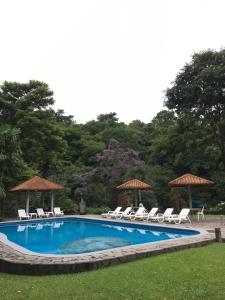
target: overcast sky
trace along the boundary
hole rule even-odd
[[[193,53],[211,48],[218,50],[225,45],[225,0],[80,0],[1,0],[0,37],[0,82],[5,80],[23,82],[34,79],[46,82],[54,92],[56,102],[55,107],[64,109],[67,114],[72,114],[77,122],[85,122],[92,119],[96,119],[97,115],[102,113],[117,112],[120,121],[128,122],[138,119],[148,123],[163,107],[164,90],[168,87],[182,67],[190,60]]]

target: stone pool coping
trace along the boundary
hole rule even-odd
[[[41,275],[69,273],[73,273],[97,269],[103,267],[129,261],[141,258],[153,256],[165,253],[193,247],[203,246],[215,241],[215,234],[196,228],[188,228],[184,225],[174,226],[163,224],[162,227],[184,229],[189,229],[196,230],[200,232],[198,235],[175,239],[129,246],[89,253],[68,255],[47,255],[35,253],[28,250],[24,252],[24,248],[17,245],[17,244],[10,242],[4,234],[0,234],[0,272],[4,272],[18,274]],[[139,225],[144,223],[144,225],[157,226],[157,227],[162,225],[157,223],[156,225],[151,223],[120,220],[109,219],[93,216],[64,216],[63,219],[73,217],[78,218],[108,221],[118,223],[129,223]],[[35,220],[34,218],[33,220],[23,221],[20,223],[29,223]],[[49,221],[55,219],[60,220],[60,218],[48,218]],[[17,223],[20,221],[12,221],[10,223]],[[0,224],[9,224],[9,222],[4,222]]]

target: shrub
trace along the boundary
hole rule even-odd
[[[207,213],[212,214],[225,214],[225,202],[220,202],[215,206],[213,207],[208,209],[207,212]]]
[[[88,207],[87,210],[87,214],[98,214],[96,215],[107,212],[111,210],[109,207]]]
[[[79,210],[78,206],[73,200],[69,198],[65,198],[62,203],[62,209],[63,209],[65,213],[75,213],[79,212]]]

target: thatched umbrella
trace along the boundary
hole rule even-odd
[[[10,192],[26,191],[27,192],[26,205],[26,209],[27,215],[29,212],[30,191],[51,191],[51,211],[53,211],[54,205],[54,191],[58,190],[62,190],[64,187],[60,185],[47,180],[37,176],[34,177],[18,185],[10,190]]]
[[[187,186],[188,190],[189,198],[189,208],[192,208],[192,201],[191,190],[191,186],[207,186],[212,185],[215,183],[213,182],[200,177],[190,174],[185,174],[180,177],[176,178],[175,180],[171,181],[168,183],[169,187],[182,187]]]
[[[141,181],[137,179],[132,179],[118,186],[117,187],[118,190],[137,190],[139,195],[139,200],[141,203],[141,190],[144,190],[152,188],[152,186]],[[136,201],[136,207],[137,205],[137,199]]]

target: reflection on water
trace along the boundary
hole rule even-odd
[[[36,230],[42,230],[44,227],[44,225],[40,223],[38,223],[36,227]]]
[[[138,229],[136,230],[142,234],[146,234],[147,232],[147,230],[142,229]]]
[[[41,230],[46,227],[52,227],[56,229],[61,227],[64,223],[63,221],[57,221],[50,223],[51,222],[44,223],[44,222],[28,224],[17,225],[17,232],[22,232],[26,230],[24,229],[32,228],[36,230]]]
[[[21,232],[25,230],[27,226],[25,225],[18,225],[17,230],[17,232]]]
[[[66,254],[83,253],[102,250],[131,245],[154,242],[182,237],[195,234],[196,233],[179,230],[174,230],[167,228],[153,226],[135,225],[127,223],[109,223],[92,220],[69,219],[59,218],[57,219],[47,219],[43,220],[37,219],[30,222],[19,222],[15,224],[3,225],[0,224],[0,232],[6,234],[8,239],[29,250],[40,253],[53,254]]]
[[[134,228],[122,226],[112,225],[104,224],[103,227],[105,227],[118,230],[119,231],[126,231],[131,233],[133,232],[137,232],[143,235],[146,235],[147,233],[159,238],[161,237],[163,239],[167,238],[172,239],[180,237],[180,235],[178,234],[166,232],[160,231],[149,230]]]
[[[152,234],[156,236],[160,236],[161,233],[158,231],[151,231]]]

